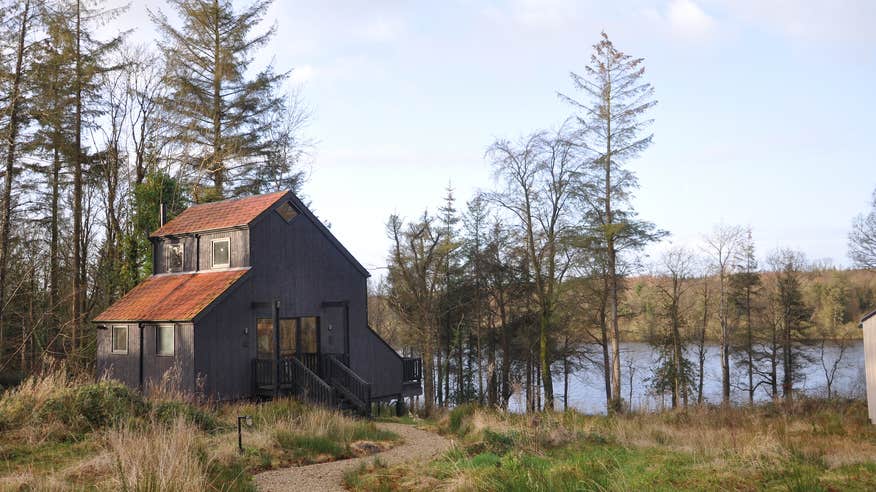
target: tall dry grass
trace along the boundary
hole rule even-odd
[[[134,429],[126,427],[109,431],[106,436],[106,442],[113,461],[114,473],[108,483],[114,490],[181,491],[207,490],[208,486],[207,463],[199,457],[198,428],[181,418],[169,426],[161,425],[150,426],[146,429]]]

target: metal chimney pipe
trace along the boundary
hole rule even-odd
[[[159,206],[159,227],[162,227],[166,222],[166,207],[164,202],[161,202]]]

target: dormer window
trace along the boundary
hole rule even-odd
[[[296,217],[299,215],[298,210],[288,201],[276,208],[276,212],[288,223],[292,221]]]
[[[179,243],[175,243],[166,245],[166,263],[168,272],[179,272],[183,270],[184,251],[183,244]]]
[[[216,239],[212,241],[212,268],[226,268],[230,266],[230,238],[223,238],[221,239]]]

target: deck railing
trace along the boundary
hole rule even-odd
[[[422,377],[422,358],[403,357],[402,359],[403,365],[403,382],[419,382]]]
[[[370,416],[371,398],[371,384],[365,381],[334,355],[326,355],[326,369],[325,379],[337,387],[351,400],[356,404],[363,413]]]
[[[318,403],[329,405],[333,405],[333,389],[314,372],[301,361],[293,357],[284,357],[279,360],[279,387],[294,388],[296,392],[302,396]],[[276,371],[275,360],[271,359],[257,359],[253,360],[255,384],[257,388],[275,390]]]
[[[295,358],[285,358],[280,360],[284,369],[287,369],[292,381],[301,395],[317,403],[333,406],[333,391],[331,387],[311,370],[301,361]]]

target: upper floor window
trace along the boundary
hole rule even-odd
[[[223,238],[221,239],[216,239],[212,241],[212,268],[225,268],[230,266],[230,238]]]
[[[184,251],[183,244],[179,243],[175,243],[166,245],[166,270],[169,272],[179,272],[183,270]]]
[[[276,208],[277,212],[287,223],[292,221],[296,217],[299,215],[298,210],[288,201]]]

